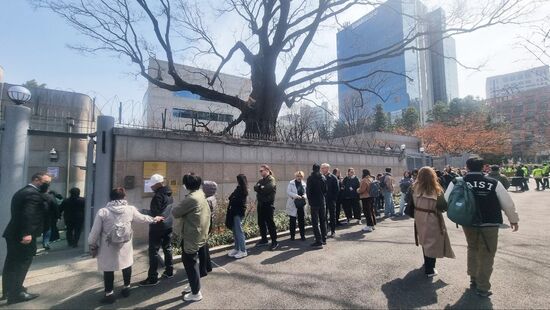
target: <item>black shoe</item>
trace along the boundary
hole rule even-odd
[[[311,244],[312,247],[317,247],[322,248],[323,246],[323,244],[321,242],[317,241]]]
[[[105,304],[113,304],[116,300],[116,299],[114,294],[106,295],[100,300],[100,303]]]
[[[335,238],[335,232],[331,232],[330,237],[331,238]]]
[[[0,301],[3,301],[7,299],[7,296],[6,295],[2,295],[0,299]]]
[[[302,236],[301,239],[301,241],[306,241],[306,237],[304,236]]]
[[[477,289],[477,283],[475,281],[471,280],[470,283],[470,289]]]
[[[48,246],[44,246],[44,250],[49,251],[51,249],[49,245]]]
[[[272,251],[276,250],[279,246],[280,245],[276,242],[272,244],[270,248],[271,252]]]
[[[322,241],[322,245],[326,245],[326,239],[325,239],[323,240]]]
[[[270,243],[266,240],[262,240],[260,241],[257,243],[256,243],[255,247],[259,247],[268,246],[269,244]]]
[[[130,288],[128,287],[124,287],[121,292],[121,295],[125,298],[129,297],[130,295]]]
[[[174,277],[174,273],[173,271],[171,272],[164,271],[162,275],[162,278],[165,279],[169,279],[173,277]]]
[[[159,284],[159,280],[158,279],[154,279],[148,278],[144,280],[140,282],[139,281],[139,286],[145,287],[154,286],[158,285]]]
[[[291,236],[290,239],[292,241],[296,240],[295,239],[295,236]]]
[[[7,304],[9,305],[18,303],[25,302],[32,300],[40,296],[37,294],[33,294],[23,291],[21,292],[12,298],[7,297]]]

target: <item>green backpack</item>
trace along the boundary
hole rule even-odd
[[[453,180],[454,186],[449,196],[448,203],[448,209],[447,214],[449,219],[458,225],[467,226],[465,227],[479,226],[481,223],[481,216],[479,210],[476,205],[475,195],[472,189],[467,184],[462,177],[458,177]]]

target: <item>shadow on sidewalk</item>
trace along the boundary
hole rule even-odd
[[[460,299],[456,303],[452,305],[448,304],[444,309],[493,309],[493,305],[490,298],[484,298],[476,295],[474,291],[470,289],[466,289]]]
[[[424,272],[423,268],[410,271],[404,278],[398,278],[386,283],[382,285],[381,289],[385,295],[387,299],[389,309],[406,309],[426,307],[436,305],[438,301],[437,296],[437,290],[447,286],[447,284],[438,278],[434,283],[432,279],[427,279]]]

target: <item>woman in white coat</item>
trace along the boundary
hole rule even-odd
[[[305,235],[305,207],[307,203],[306,188],[306,183],[304,180],[304,171],[297,171],[295,174],[295,179],[290,181],[287,189],[287,193],[288,197],[286,209],[287,215],[289,215],[289,219],[290,233],[291,240],[295,240],[296,225],[296,221],[298,221],[299,229],[302,242],[306,240]]]
[[[110,196],[111,201],[103,208],[98,211],[94,221],[93,226],[89,235],[88,242],[92,256],[97,257],[98,269],[104,273],[105,296],[101,300],[102,303],[111,303],[115,302],[115,297],[113,292],[114,280],[114,271],[122,270],[124,282],[124,287],[121,292],[123,297],[128,297],[130,294],[130,284],[133,261],[132,231],[131,226],[132,222],[149,223],[162,221],[163,217],[158,216],[154,218],[150,216],[142,214],[133,206],[129,205],[125,199],[125,190],[122,188],[116,188],[111,191]]]

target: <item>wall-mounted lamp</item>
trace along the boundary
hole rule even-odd
[[[54,148],[52,148],[49,153],[49,158],[51,162],[57,162],[59,158],[57,150]]]
[[[419,150],[420,153],[424,153],[425,152],[425,148],[424,147],[420,147]]]
[[[400,149],[403,153],[405,151],[406,147],[405,143],[404,145],[403,143],[400,147]]]

